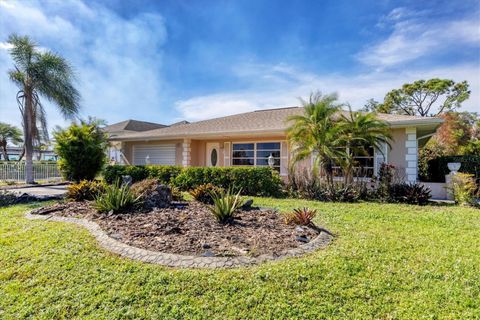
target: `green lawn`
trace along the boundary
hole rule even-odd
[[[454,207],[425,207],[368,203],[356,204],[339,204],[257,198],[257,204],[288,210],[294,207],[305,206],[318,208],[320,213],[317,222],[339,235],[327,249],[303,257],[246,269],[214,271],[202,270],[176,270],[122,259],[99,249],[94,239],[83,228],[67,224],[26,220],[22,216],[30,206],[18,206],[0,209],[0,319],[43,318],[137,319],[142,318],[167,319],[191,318],[222,319],[340,318],[351,319],[472,319],[480,317],[480,210]]]

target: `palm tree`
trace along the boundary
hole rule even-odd
[[[9,124],[0,122],[0,146],[2,149],[4,160],[9,161],[9,159],[7,151],[7,145],[9,142],[16,145],[22,143],[22,141],[23,143],[21,130],[14,126]]]
[[[346,156],[340,160],[345,179],[345,182],[351,182],[353,179],[353,169],[357,164],[354,158],[354,154],[361,155],[361,154],[368,155],[368,148],[372,147],[379,152],[383,152],[383,145],[386,144],[390,147],[391,135],[388,124],[384,121],[379,119],[375,113],[353,112],[350,108],[350,112],[346,114],[348,115],[342,114],[341,125],[343,126],[342,133],[342,137],[343,143],[348,149]]]
[[[345,148],[343,148],[343,134],[344,126],[339,125],[338,120],[339,120],[338,113],[341,109],[341,105],[337,103],[337,94],[331,94],[322,96],[318,91],[316,94],[312,94],[308,102],[301,100],[304,110],[304,114],[289,117],[288,120],[293,123],[287,130],[288,139],[292,148],[294,165],[300,161],[309,157],[313,157],[314,171],[316,173],[318,168],[323,169],[329,183],[333,184],[333,171],[332,167],[335,159],[342,158],[346,156]]]
[[[78,113],[80,94],[73,85],[74,73],[69,63],[62,57],[49,51],[40,51],[36,43],[27,36],[10,35],[7,42],[12,46],[10,53],[14,62],[14,69],[9,71],[9,77],[19,88],[17,95],[17,100],[22,117],[24,136],[24,145],[26,164],[26,183],[33,183],[33,160],[32,162],[34,140],[47,133],[46,114],[40,100],[41,96],[54,103],[65,118],[72,118]]]

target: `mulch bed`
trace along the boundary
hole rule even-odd
[[[42,208],[32,214],[50,214],[88,219],[94,221],[113,238],[130,245],[141,248],[162,252],[190,255],[211,256],[239,256],[244,255],[257,256],[263,254],[277,254],[284,250],[294,248],[317,237],[318,232],[308,227],[298,227],[285,224],[282,216],[273,210],[239,210],[233,222],[229,224],[221,224],[216,221],[205,205],[197,202],[188,202],[183,208],[179,206],[165,209],[158,209],[148,212],[135,212],[111,215],[97,213],[90,202],[65,202]]]

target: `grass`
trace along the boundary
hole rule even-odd
[[[339,235],[328,248],[303,257],[246,269],[226,270],[178,270],[126,260],[99,249],[94,239],[83,228],[68,224],[25,220],[22,215],[32,206],[16,206],[0,209],[0,319],[40,318],[95,319],[177,319],[184,318],[227,319],[337,318],[356,319],[478,319],[480,314],[480,210],[455,207],[425,207],[369,203],[355,204],[339,204],[257,198],[257,205],[276,207],[284,211],[305,206],[318,209],[317,223]]]

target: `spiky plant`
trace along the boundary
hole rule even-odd
[[[243,204],[242,198],[240,197],[241,189],[238,193],[234,194],[231,187],[225,192],[224,190],[216,191],[210,191],[210,193],[213,203],[214,204],[208,207],[218,222],[222,223],[231,222],[233,219],[236,210],[242,206]]]

